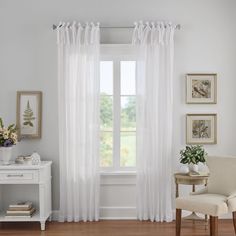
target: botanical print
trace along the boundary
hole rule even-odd
[[[20,138],[40,138],[41,134],[41,104],[42,94],[43,93],[39,92],[21,91],[23,92],[17,92],[17,121],[18,133]]]
[[[196,79],[192,80],[192,98],[210,98],[211,96],[211,81],[209,80],[194,80]]]
[[[211,138],[211,120],[193,120],[192,125],[192,138]]]
[[[33,122],[35,119],[34,114],[30,106],[30,104],[29,99],[27,102],[27,106],[24,112],[23,117],[24,122],[23,123],[24,126],[28,126],[32,127],[34,126]]]
[[[186,119],[186,143],[189,144],[215,144],[217,140],[217,115],[215,114],[187,114]]]
[[[215,74],[187,74],[186,77],[186,102],[192,104],[203,104],[205,103],[210,104],[216,104],[217,100],[217,75]]]
[[[20,126],[22,134],[29,135],[35,134],[37,131],[37,97],[33,95],[23,95],[25,96],[21,96],[21,106],[22,110],[21,111],[20,122]]]

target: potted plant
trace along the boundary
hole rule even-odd
[[[8,165],[11,158],[12,148],[12,146],[16,144],[17,142],[17,137],[16,126],[15,124],[9,125],[6,129],[4,126],[2,118],[0,118],[0,157],[5,165]]]
[[[201,145],[192,145],[190,146],[186,146],[186,148],[180,151],[180,155],[181,155],[180,159],[180,163],[184,164],[188,164],[190,172],[191,171],[199,172],[198,171],[198,164],[200,163],[204,163],[206,162],[205,158],[207,155],[207,154],[204,149]]]

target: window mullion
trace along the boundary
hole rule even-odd
[[[114,167],[116,170],[120,168],[120,61],[118,60],[114,60],[114,72],[113,76],[114,81],[113,82],[113,95],[114,93],[113,107],[114,111],[113,115],[113,126],[114,130],[113,135],[113,163]]]

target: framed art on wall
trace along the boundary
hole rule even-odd
[[[187,74],[186,77],[186,102],[190,104],[216,104],[217,100],[217,74]]]
[[[18,91],[17,94],[17,121],[18,135],[19,139],[24,138],[41,138],[41,131],[42,109],[42,92],[38,91]]]
[[[215,114],[187,114],[186,119],[186,143],[189,144],[216,144],[217,142],[217,115]]]

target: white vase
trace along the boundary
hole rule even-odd
[[[198,164],[198,168],[199,172],[206,173],[204,174],[209,174],[209,169],[207,165],[205,164],[207,163],[203,163],[199,162]]]
[[[180,165],[179,171],[180,173],[185,174],[189,173],[189,167],[186,165],[182,165],[181,167]]]
[[[10,160],[12,155],[12,147],[0,147],[0,158],[3,162],[4,165],[8,165],[10,164]]]
[[[193,172],[198,172],[199,169],[197,164],[195,164],[191,163],[190,165],[189,163],[189,170]]]

